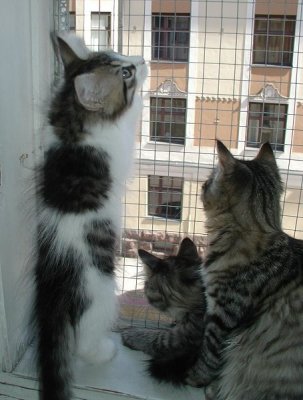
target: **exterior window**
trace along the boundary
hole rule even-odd
[[[148,215],[160,217],[168,219],[181,220],[182,204],[183,183],[183,179],[178,177],[158,176],[148,176]]]
[[[75,12],[69,12],[69,27],[70,31],[75,31],[76,27],[76,21]]]
[[[292,64],[294,40],[295,28],[295,18],[290,16],[281,16],[257,15],[255,18],[254,39],[253,58],[253,64],[260,64],[275,65],[286,66],[291,66]]]
[[[153,141],[157,141],[180,144],[184,145],[185,141],[186,119],[186,99],[153,97],[151,99],[150,108],[150,139]]]
[[[275,150],[282,151],[284,150],[284,145],[286,125],[287,115],[287,105],[283,104],[254,103],[250,103],[249,112],[247,146],[254,147],[259,147],[263,142],[269,141]]]
[[[152,59],[157,60],[179,61],[184,62],[188,62],[189,52],[190,24],[190,15],[170,14],[153,14],[152,19]]]
[[[92,50],[97,51],[106,48],[110,46],[110,35],[111,29],[110,24],[111,18],[110,13],[92,12],[91,15],[91,46]]]

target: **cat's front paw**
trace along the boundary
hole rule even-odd
[[[203,367],[197,363],[194,367],[189,370],[186,379],[186,384],[187,384],[194,387],[204,387],[208,385],[211,381],[211,379],[207,372],[208,371],[205,371]]]
[[[130,328],[125,328],[121,330],[121,334],[122,340],[123,345],[130,348],[130,349],[137,350],[142,350],[140,344],[142,340],[142,329],[133,327],[128,327]]]

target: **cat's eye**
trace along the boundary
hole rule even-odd
[[[132,75],[132,71],[128,68],[122,68],[122,75],[123,79],[127,79],[131,77]]]

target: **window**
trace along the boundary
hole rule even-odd
[[[153,14],[152,19],[152,59],[157,60],[180,61],[187,62],[189,57],[190,19],[189,15],[172,14],[174,15],[166,14]]]
[[[98,51],[109,46],[110,46],[110,35],[111,29],[110,24],[111,18],[110,13],[92,12],[91,15],[91,46],[94,51]]]
[[[284,146],[287,112],[287,105],[283,104],[254,103],[250,103],[249,110],[248,132],[247,145],[251,147],[259,147],[263,142],[269,141],[275,150],[282,151],[284,150]]]
[[[32,287],[28,285],[30,252],[39,218],[35,212],[27,213],[28,208],[36,209],[34,196],[24,197],[24,190],[34,183],[30,165],[46,151],[44,107],[36,106],[53,91],[53,74],[58,84],[63,70],[50,48],[49,28],[62,31],[73,27],[73,14],[68,24],[68,11],[75,11],[75,31],[90,46],[96,34],[96,50],[101,44],[101,18],[105,28],[103,42],[126,55],[144,55],[148,63],[155,51],[156,60],[151,65],[149,76],[142,89],[144,105],[141,125],[138,124],[132,179],[125,185],[126,193],[123,197],[123,217],[120,221],[123,237],[117,246],[116,270],[117,294],[120,304],[120,319],[114,328],[126,326],[153,328],[167,328],[171,323],[149,306],[144,295],[144,276],[142,264],[138,258],[138,249],[142,248],[159,256],[176,254],[181,240],[188,235],[202,251],[208,244],[205,212],[201,200],[201,186],[216,162],[214,141],[217,136],[241,159],[250,159],[267,135],[285,151],[276,157],[286,192],[281,196],[281,222],[286,233],[298,239],[303,239],[303,35],[302,1],[270,0],[243,1],[161,0],[51,0],[47,1],[20,1],[25,34],[14,34],[15,26],[9,20],[15,1],[1,1],[1,10],[4,22],[2,51],[7,55],[1,64],[2,80],[1,121],[0,142],[5,144],[1,158],[0,211],[1,226],[7,227],[0,231],[0,394],[3,400],[38,398],[37,372],[34,367],[33,356],[34,344],[28,334],[28,314],[26,305],[32,296]],[[75,362],[74,398],[101,400],[151,399],[172,400],[203,400],[203,392],[194,388],[179,389],[153,383],[143,372],[146,356],[140,352],[131,352],[123,346],[118,333],[114,333],[119,355],[102,368]],[[162,98],[186,99],[186,146],[160,142],[146,145],[146,134],[150,140],[150,96]],[[298,26],[298,34],[289,46],[292,56],[287,60],[287,45],[277,52],[283,60],[274,67],[268,63],[275,61],[268,33],[274,18],[261,18],[266,26],[256,37],[254,54],[250,25],[254,7],[267,13],[289,15],[297,11],[296,23],[292,17],[276,18],[275,23],[285,24],[281,40],[287,39],[287,25]],[[166,54],[160,45],[160,39],[169,41],[171,33],[160,30],[160,17],[175,14],[189,14],[191,6],[190,39],[186,30],[176,29],[186,39],[188,47],[168,44]],[[160,10],[169,10],[158,17],[158,28],[153,30],[153,12],[160,14]],[[247,55],[260,64],[251,71],[247,67]],[[172,85],[170,90],[162,90],[166,81],[179,83],[177,89]],[[95,29],[92,35],[92,11],[97,11]],[[181,52],[187,61],[165,61],[179,58]],[[268,83],[272,83],[278,90],[265,90]],[[179,89],[189,88],[186,97]],[[255,147],[244,148],[243,142]],[[152,43],[153,34],[159,45]],[[291,66],[280,66],[288,61]],[[131,143],[124,135],[125,143]]]
[[[182,203],[183,183],[183,179],[178,177],[156,176],[148,176],[148,215],[160,217],[168,219],[181,220]]]
[[[168,98],[155,97],[150,99],[150,140],[156,141],[172,143],[184,145],[185,141],[186,121],[186,99]]]
[[[291,66],[292,62],[295,28],[295,18],[290,16],[281,16],[257,15],[255,19],[253,56],[253,64],[263,64],[287,66]]]
[[[71,31],[75,31],[76,27],[76,19],[75,12],[69,12],[69,30]]]

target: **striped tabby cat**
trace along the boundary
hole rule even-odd
[[[177,255],[161,259],[143,250],[139,250],[139,255],[144,265],[146,275],[145,288],[145,293],[149,303],[157,309],[171,316],[175,321],[175,325],[170,329],[158,329],[128,328],[122,331],[123,344],[135,350],[140,350],[152,356],[148,367],[150,374],[159,380],[164,380],[179,384],[185,381],[187,369],[194,364],[197,358],[197,349],[201,344],[201,332],[205,310],[204,289],[200,271],[202,261],[193,242],[188,237],[182,241]]]
[[[202,199],[207,219],[207,226],[209,241],[202,272],[206,288],[207,310],[204,319],[205,328],[202,345],[197,362],[188,372],[187,383],[196,386],[209,386],[206,391],[209,398],[220,400],[303,400],[303,242],[289,236],[282,231],[281,224],[280,196],[283,190],[278,169],[270,144],[264,144],[255,159],[248,161],[236,160],[220,141],[217,141],[218,165],[203,186]]]

